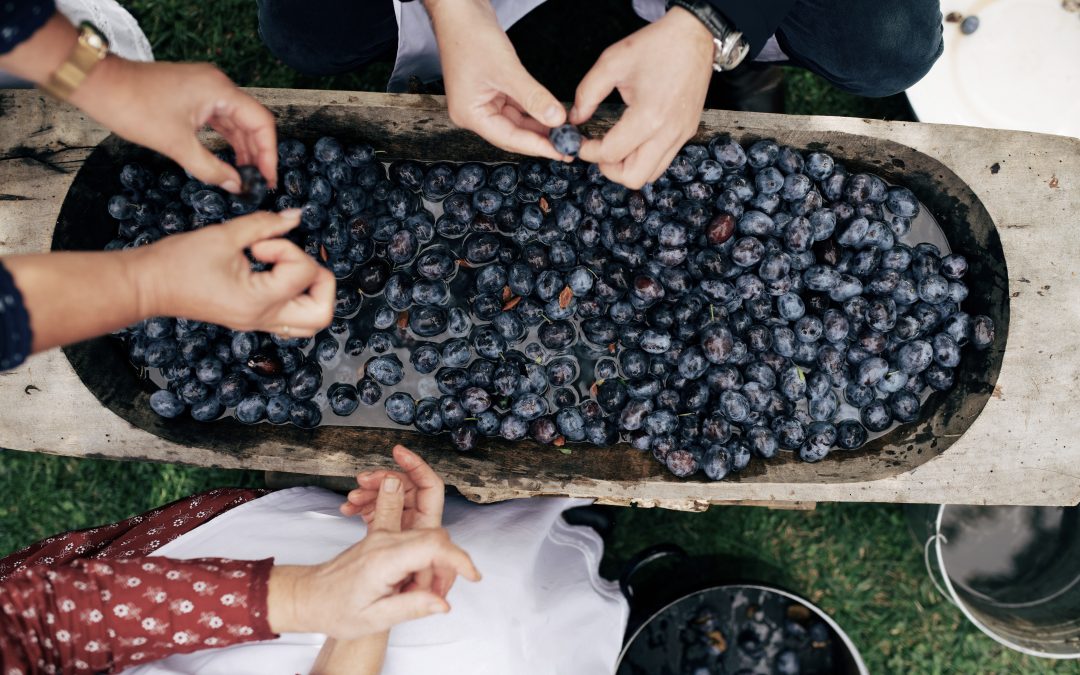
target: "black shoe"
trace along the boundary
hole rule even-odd
[[[615,527],[615,511],[618,507],[598,505],[593,505],[576,507],[563,512],[562,516],[568,524],[578,526],[588,526],[595,530],[607,545]]]

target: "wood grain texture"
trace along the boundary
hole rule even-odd
[[[938,177],[900,164],[906,146],[950,168],[948,179],[971,187],[971,199],[950,190],[951,199],[930,206],[940,218],[966,220],[993,219],[1007,266],[995,288],[972,289],[1006,317],[1008,331],[999,330],[999,374],[963,427],[963,436],[939,433],[954,423],[942,418],[926,420],[921,442],[820,466],[808,474],[797,462],[778,463],[742,480],[717,483],[675,480],[651,460],[620,450],[575,448],[570,456],[540,445],[511,452],[497,446],[467,456],[451,452],[439,439],[389,432],[343,433],[328,427],[311,432],[275,429],[264,438],[239,437],[225,427],[193,440],[185,433],[162,428],[152,434],[130,423],[134,410],[118,407],[119,416],[98,401],[134,406],[128,386],[93,396],[60,350],[36,356],[18,370],[0,375],[0,447],[70,455],[125,458],[324,475],[345,475],[367,466],[387,464],[389,446],[401,436],[413,441],[439,472],[471,499],[489,501],[540,494],[592,497],[608,502],[700,509],[719,501],[871,501],[1064,505],[1080,502],[1080,447],[1070,442],[1080,435],[1080,422],[1070,408],[1080,392],[1074,337],[1080,327],[1080,296],[1073,271],[1080,256],[1075,212],[1080,206],[1080,140],[1017,132],[839,118],[802,117],[707,111],[703,117],[703,134],[724,130],[740,138],[774,136],[802,148],[829,139],[829,151],[864,162],[884,175],[922,182]],[[2,91],[0,99],[0,254],[48,250],[53,246],[54,225],[77,168],[107,134],[79,113],[30,91]],[[465,158],[489,160],[506,158],[470,134],[452,128],[439,98],[289,90],[250,90],[277,113],[283,130],[312,137],[326,133],[388,141],[396,155],[427,159]],[[974,232],[964,251],[986,240],[987,233]],[[105,353],[83,350],[84,359]]]

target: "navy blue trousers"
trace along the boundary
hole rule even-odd
[[[940,8],[937,0],[798,0],[776,31],[777,41],[794,64],[821,75],[839,89],[858,95],[877,97],[899,93],[923,77],[943,51]],[[398,36],[391,0],[259,0],[260,35],[271,52],[286,64],[308,75],[325,75],[347,72],[377,59],[393,59]]]

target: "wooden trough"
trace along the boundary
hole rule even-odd
[[[421,452],[452,485],[479,502],[548,493],[592,497],[607,502],[701,509],[718,502],[878,501],[1065,505],[1080,502],[1080,447],[1070,442],[1080,434],[1080,421],[1070,410],[1079,390],[1073,336],[1080,325],[1080,300],[1073,267],[1080,258],[1076,211],[1080,208],[1080,140],[1016,132],[838,118],[796,117],[710,111],[703,116],[702,138],[724,131],[743,141],[769,136],[798,148],[823,148],[850,167],[870,170],[911,188],[936,216],[952,246],[970,260],[968,311],[993,317],[998,339],[990,351],[966,352],[954,390],[932,396],[918,422],[902,426],[856,452],[837,452],[818,465],[803,464],[790,456],[755,464],[735,479],[718,483],[674,478],[650,457],[624,447],[575,446],[568,456],[549,446],[486,439],[480,451],[463,456],[449,449],[445,439],[403,430],[324,426],[310,432],[287,426],[244,426],[230,419],[209,424],[157,418],[146,403],[155,386],[138,378],[117,340],[102,338],[34,357],[24,367],[0,377],[0,447],[72,455],[146,460],[336,476],[387,463],[389,446],[400,441]],[[116,232],[102,205],[116,189],[118,166],[145,153],[111,136],[70,108],[30,91],[0,92],[0,254],[61,249],[100,249]],[[278,115],[280,133],[310,140],[328,134],[347,140],[367,139],[392,158],[493,161],[510,158],[471,135],[451,127],[442,101],[434,97],[282,90],[251,90]]]

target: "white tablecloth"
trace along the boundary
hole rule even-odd
[[[581,500],[536,498],[481,506],[457,498],[447,502],[444,523],[455,541],[469,553],[485,577],[478,585],[459,580],[449,595],[452,612],[397,626],[392,632],[383,675],[600,675],[614,671],[629,610],[616,585],[597,576],[603,543],[592,529],[567,525],[559,515],[566,509],[589,502]],[[367,529],[360,518],[344,518],[337,510],[343,497],[318,488],[296,488],[276,492],[243,505],[178,538],[153,554],[175,558],[222,557],[257,559],[273,556],[279,564],[311,564],[327,560],[363,537]],[[275,640],[177,656],[126,671],[127,675],[215,675],[307,673],[325,638],[315,634],[286,634]]]

